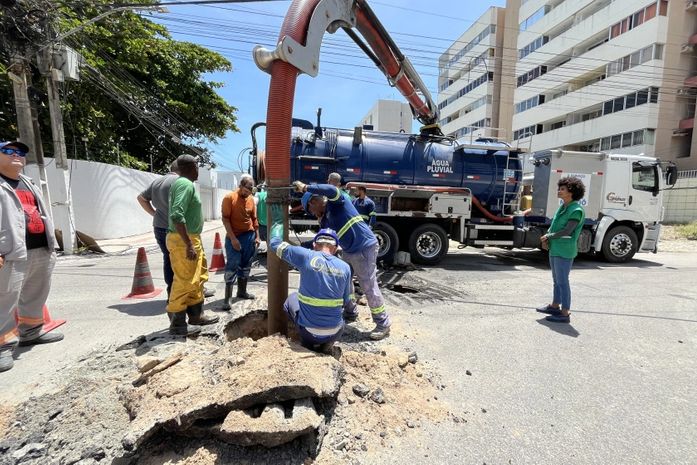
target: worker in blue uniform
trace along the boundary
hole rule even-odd
[[[353,201],[353,205],[366,223],[368,223],[371,228],[375,225],[376,221],[375,203],[367,195],[367,189],[363,186],[359,186],[356,188],[357,196]]]
[[[295,191],[304,193],[301,201],[305,210],[318,218],[323,228],[330,228],[336,230],[340,245],[342,249],[342,258],[351,265],[361,287],[365,294],[376,327],[371,331],[370,336],[372,340],[379,340],[389,336],[391,321],[385,309],[384,301],[377,282],[377,262],[378,241],[370,228],[363,220],[354,207],[341,193],[335,186],[319,184],[306,185],[300,181],[294,181]],[[344,318],[350,321],[357,318],[357,307],[353,306],[350,310],[344,311]]]
[[[294,246],[282,241],[283,233],[283,223],[274,221],[271,231],[269,247],[280,258],[300,271],[300,283],[298,291],[289,295],[284,304],[284,309],[289,319],[295,323],[304,347],[320,352],[329,353],[335,341],[340,337],[344,327],[342,312],[345,304],[350,301],[350,292],[351,272],[348,264],[335,256],[339,238],[332,229],[321,229],[313,239],[314,251],[300,246]]]

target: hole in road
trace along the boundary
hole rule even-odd
[[[390,290],[398,293],[407,294],[412,294],[419,293],[419,290],[416,289],[411,287],[405,286],[398,284],[389,284],[385,286],[385,287]]]

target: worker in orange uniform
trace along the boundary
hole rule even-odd
[[[238,189],[225,196],[222,202],[222,221],[226,230],[225,249],[226,249],[225,288],[225,298],[223,309],[229,310],[233,286],[237,280],[237,297],[243,299],[252,299],[256,297],[246,291],[252,262],[260,242],[258,217],[253,195],[254,183],[253,178],[249,175],[243,175],[240,180]]]

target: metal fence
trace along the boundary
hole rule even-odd
[[[664,223],[688,223],[697,220],[697,170],[690,170],[688,171],[680,171],[678,174],[678,180],[673,188],[666,191],[665,194],[664,204],[665,210]]]

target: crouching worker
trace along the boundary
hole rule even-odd
[[[280,258],[300,271],[300,283],[298,291],[289,295],[283,307],[289,319],[295,323],[304,347],[318,352],[329,353],[334,343],[341,336],[344,326],[342,314],[344,304],[350,302],[350,285],[351,273],[348,264],[335,256],[338,240],[336,233],[330,229],[321,229],[314,238],[314,250],[309,250],[300,246],[294,246],[282,241],[283,231],[282,224],[274,222],[269,243],[270,249]]]

